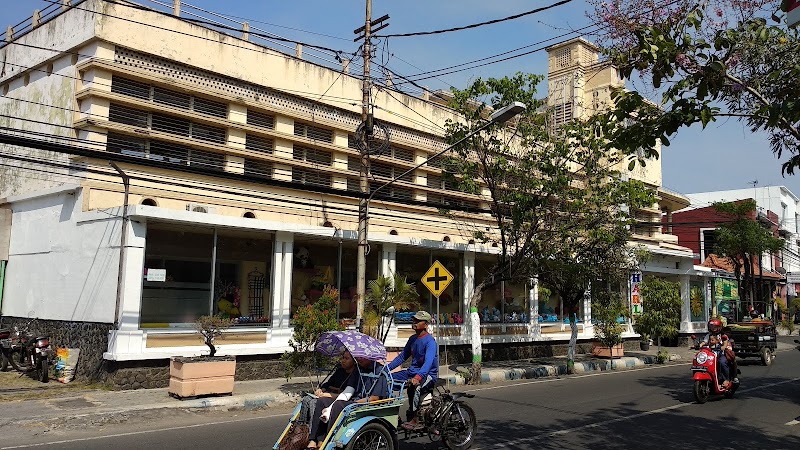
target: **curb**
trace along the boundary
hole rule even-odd
[[[481,371],[481,378],[483,383],[502,381],[510,381],[524,379],[534,379],[567,375],[568,369],[566,364],[560,365],[544,365],[521,369],[517,368],[501,369],[486,369]],[[602,371],[631,369],[655,364],[657,358],[650,356],[642,357],[623,357],[609,361],[600,361],[576,362],[574,366],[574,374],[581,374]],[[462,375],[443,377],[452,385],[464,385],[466,378]],[[455,371],[460,374],[469,374],[469,367],[456,367]]]

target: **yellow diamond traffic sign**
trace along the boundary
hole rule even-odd
[[[454,278],[452,274],[437,260],[432,265],[429,269],[423,276],[421,280],[422,282],[434,296],[438,298],[446,288],[447,288]]]

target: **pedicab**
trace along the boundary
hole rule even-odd
[[[446,389],[446,381],[439,379],[432,388],[423,393],[423,401],[418,414],[421,424],[417,429],[409,430],[400,427],[400,408],[404,403],[404,383],[393,379],[391,372],[386,367],[386,349],[379,340],[353,330],[324,332],[315,346],[315,351],[325,356],[331,357],[339,355],[346,350],[355,358],[364,358],[381,364],[379,373],[362,373],[360,366],[356,365],[362,379],[373,380],[372,384],[374,388],[378,377],[386,377],[389,388],[388,398],[362,403],[349,403],[336,418],[330,417],[327,436],[317,444],[317,449],[328,450],[343,448],[350,450],[395,450],[399,448],[398,430],[405,432],[405,438],[427,434],[432,441],[442,440],[446,447],[452,450],[465,450],[471,447],[477,428],[475,412],[459,397],[474,397],[470,394],[452,393]],[[272,448],[276,450],[287,448],[290,440],[298,443],[303,449],[308,441],[307,429],[302,422],[303,400],[292,413],[290,420]],[[305,398],[317,398],[312,394],[306,394]],[[367,390],[371,390],[370,383],[364,383]],[[364,396],[368,399],[370,392],[363,392]],[[297,437],[298,430],[306,435]]]

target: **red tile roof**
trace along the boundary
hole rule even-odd
[[[730,273],[734,273],[734,268],[732,263],[729,258],[719,256],[711,253],[701,265],[709,268],[726,271]],[[760,273],[760,268],[757,262],[752,263],[752,269],[755,277],[763,276],[765,278],[777,280],[784,279],[784,276],[777,272],[764,268],[763,270],[763,274]],[[741,269],[742,275],[744,274],[744,268]]]

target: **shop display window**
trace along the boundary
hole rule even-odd
[[[143,328],[189,327],[200,316],[210,314],[211,308],[212,252],[213,254],[214,230],[209,228],[195,227],[183,227],[153,224],[148,226],[146,244],[140,321]]]
[[[435,300],[428,290],[421,282],[421,278],[430,267],[432,263],[430,250],[403,246],[398,246],[396,256],[396,270],[399,275],[406,277],[407,281],[413,284],[417,292],[417,301],[419,308],[425,309],[434,315],[435,311],[431,308]],[[412,311],[397,311],[395,317],[396,323],[411,323]]]
[[[357,312],[357,243],[353,242],[342,243],[341,279],[341,283],[339,313],[339,318],[348,323],[356,318]],[[377,279],[381,260],[381,246],[376,243],[370,243],[370,251],[366,259],[366,274],[367,290],[370,280]]]
[[[295,239],[294,246],[292,273],[291,304],[290,312],[292,317],[298,307],[312,304],[320,298],[326,285],[338,287],[339,251],[339,243],[333,240],[321,239]]]
[[[271,236],[265,233],[224,230],[218,232],[215,271],[213,312],[236,319],[237,325],[269,324],[271,312],[271,297],[270,280],[273,243]]]

